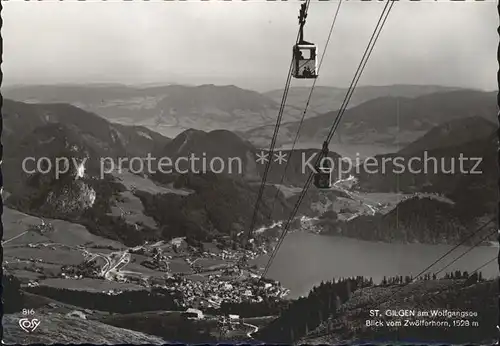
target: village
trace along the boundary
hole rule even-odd
[[[259,267],[251,262],[270,251],[269,245],[255,245],[250,249],[227,249],[208,243],[201,249],[188,245],[184,238],[175,238],[168,242],[159,242],[122,250],[93,252],[98,248],[78,247],[85,260],[77,265],[63,265],[57,277],[66,280],[105,280],[110,282],[139,285],[148,289],[160,288],[171,292],[178,305],[186,309],[196,309],[202,311],[219,309],[223,303],[258,303],[271,300],[283,300],[290,292],[278,282],[260,277]],[[124,289],[112,287],[101,292],[110,295],[120,294]],[[33,248],[50,248],[56,244],[28,244]],[[29,281],[28,286],[35,287],[42,284],[39,279]],[[161,275],[152,276],[148,274],[147,270],[153,270]],[[188,264],[181,271],[178,267],[179,263]],[[129,263],[134,263],[133,270],[128,270]],[[137,271],[137,268],[147,268],[144,272]],[[177,270],[172,268],[172,263],[177,264]]]
[[[281,300],[290,292],[273,280],[260,279],[257,265],[250,265],[249,262],[270,251],[266,245],[254,246],[252,250],[245,249],[231,250],[218,248],[212,244],[205,244],[204,251],[190,247],[183,238],[175,238],[166,245],[157,243],[150,246],[144,246],[137,250],[143,254],[149,254],[153,260],[141,264],[150,268],[167,268],[168,278],[164,280],[154,279],[148,283],[153,287],[161,287],[180,295],[182,305],[188,308],[198,308],[202,309],[219,308],[222,303],[240,303],[244,302],[255,303],[261,302],[265,299]],[[181,257],[191,268],[193,274],[173,273],[169,269],[168,262]],[[200,260],[214,260],[215,264],[206,266],[199,265]]]
[[[35,290],[46,286],[51,288],[70,287],[77,290],[87,289],[111,296],[124,294],[131,290],[159,291],[163,294],[169,292],[175,304],[172,312],[168,309],[163,312],[173,316],[178,313],[183,318],[202,325],[216,323],[217,338],[234,337],[248,340],[259,330],[253,323],[260,324],[260,320],[255,322],[242,311],[248,310],[248,304],[263,306],[284,300],[290,292],[278,282],[267,278],[261,278],[262,267],[266,262],[266,258],[273,250],[273,244],[277,240],[275,232],[260,232],[254,239],[250,239],[248,246],[244,247],[233,244],[234,239],[227,237],[201,243],[194,244],[185,238],[175,238],[168,241],[148,242],[140,246],[126,247],[119,244],[92,242],[75,245],[67,245],[51,241],[30,242],[25,245],[31,256],[12,256],[6,261],[7,265],[25,270],[27,277],[23,280],[27,288]],[[50,222],[46,222],[42,219],[41,224],[34,228],[33,237],[44,235],[50,237],[55,229]],[[56,259],[58,254],[62,254],[71,260],[61,262]]]

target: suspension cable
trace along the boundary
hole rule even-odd
[[[340,124],[341,119],[354,92],[358,82],[362,74],[369,59],[381,32],[384,26],[388,16],[396,0],[388,0],[385,6],[381,16],[378,21],[377,26],[379,25],[381,20],[380,30],[375,34],[376,30],[373,34],[368,45],[369,46],[373,39],[373,44],[369,50],[367,49],[364,54],[362,59],[362,63],[358,67],[357,73],[357,77],[352,81],[344,100],[345,106],[341,107],[338,114],[333,127],[329,134],[327,138],[327,142],[329,143],[333,137],[335,132]],[[384,17],[384,12],[389,4],[390,2],[390,5]],[[363,61],[366,55],[366,59]]]
[[[311,100],[312,96],[317,80],[317,77],[313,82],[310,92],[307,99],[305,107],[303,111],[302,115],[293,143],[292,147],[289,153],[289,156],[287,161],[280,181],[278,185],[281,186],[283,183],[292,156],[297,142],[300,135],[300,131],[303,124],[308,107]],[[342,2],[342,0],[340,0],[333,18],[329,33],[326,42],[318,67],[317,75],[321,75],[319,74],[329,44],[338,15]],[[280,192],[280,187],[278,187],[275,195],[273,201],[271,212],[268,218],[271,219],[274,212],[275,206],[276,201]]]
[[[403,285],[400,289],[393,293],[391,293],[389,297],[381,302],[376,302],[376,306],[380,306],[392,298],[397,294],[401,292],[405,287],[414,282],[423,275],[430,269],[459,247],[465,244],[468,240],[472,238],[476,235],[487,226],[492,223],[496,219],[493,217],[474,231],[472,232],[459,243],[449,250],[444,254],[424,269],[418,274],[414,277],[412,281]],[[470,247],[470,248],[466,253],[470,251],[481,243],[478,242]],[[462,255],[456,258],[450,263],[447,265],[449,266],[456,262],[456,261],[462,257]],[[488,234],[490,237],[493,233]]]
[[[362,73],[367,63],[362,60],[366,57],[368,60],[369,58],[381,31],[392,8],[395,3],[395,0],[388,0],[383,9],[371,39],[366,49],[357,71],[356,72]],[[311,171],[291,215],[287,221],[283,229],[282,234],[269,260],[261,277],[261,279],[266,275],[288,231],[288,229],[297,212],[300,205],[312,181],[313,174]],[[346,107],[350,98],[349,95],[349,91],[355,89],[359,79],[356,74],[355,75],[342,106]],[[342,117],[343,113],[343,108],[341,108],[334,123],[325,143],[328,144],[335,131],[335,124],[337,124],[337,119]],[[321,154],[316,161],[315,168],[322,159]],[[373,44],[370,48],[370,46],[373,40]],[[381,22],[383,23],[379,26]],[[377,34],[377,29],[379,33]]]
[[[281,123],[284,110],[291,81],[294,59],[292,56],[292,60],[289,68],[288,75],[280,107],[274,131],[270,146],[268,153],[269,159],[266,164],[258,194],[254,208],[254,210],[250,225],[246,239],[247,242],[252,235],[255,225],[259,208],[267,179],[267,177],[271,163],[277,137]],[[310,0],[306,0],[304,12],[304,19],[307,15],[307,12],[310,4]],[[298,44],[301,37],[302,27],[301,27],[297,35],[296,41],[296,45]]]
[[[498,223],[500,220],[500,199],[498,205],[498,219],[497,224],[498,234],[498,241],[500,245],[500,226]],[[498,345],[500,345],[500,315],[499,313],[497,322],[498,338]],[[497,257],[498,269],[500,272],[500,246],[499,247],[498,253]],[[500,107],[500,89],[497,93],[497,107]],[[497,71],[497,83],[500,84],[500,68]],[[500,168],[500,148],[498,148],[498,165]],[[500,41],[497,47],[497,56],[500,56]],[[500,1],[497,4],[497,10],[499,16],[500,14]],[[497,133],[499,142],[500,144],[500,127]],[[500,311],[500,294],[498,297],[498,307]],[[500,110],[497,115],[497,118],[500,124]],[[500,25],[497,29],[497,32],[500,36]],[[500,180],[497,188],[500,194]],[[499,282],[500,282],[500,277],[498,278]]]
[[[409,282],[402,285],[399,289],[394,292],[391,292],[387,297],[380,302],[380,297],[377,302],[371,302],[376,303],[368,307],[365,306],[364,308],[369,309],[373,309],[379,306],[381,306],[399,293],[406,287],[417,280],[420,276],[424,275],[427,271],[438,263],[452,252],[476,235],[488,225],[492,223],[495,219],[495,216],[472,232],[459,243],[449,250],[444,254],[416,275],[413,280]],[[325,332],[312,335],[309,337],[318,337],[325,336],[331,334],[326,331]],[[473,273],[474,273],[481,269],[493,261],[496,257],[476,269]],[[466,254],[483,242],[478,242],[470,247],[471,248],[465,252]],[[464,253],[456,258],[450,263],[446,266],[448,267],[454,263],[464,255]],[[484,239],[485,239],[495,233],[493,232],[487,235]]]
[[[486,262],[473,271],[472,274],[476,273],[491,263],[497,259],[497,256],[494,257],[490,260]]]
[[[497,232],[496,228],[494,231],[487,234],[477,242],[475,246],[471,247],[466,251],[457,257],[451,262],[434,274],[436,275],[436,276],[448,268],[454,263],[464,256],[468,253],[472,251],[475,247],[479,246],[487,239]],[[490,222],[488,223],[490,223],[494,220],[490,220]]]

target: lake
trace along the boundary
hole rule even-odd
[[[303,232],[295,232],[287,235],[266,277],[280,281],[282,285],[290,290],[290,298],[296,298],[302,295],[307,295],[311,288],[321,282],[341,277],[360,276],[372,277],[376,283],[385,276],[408,275],[415,276],[453,247],[445,245],[403,244],[393,244],[378,242],[371,242],[336,236],[324,236]],[[478,247],[468,253],[446,269],[440,275],[457,270],[472,272],[498,254],[498,246],[490,247]],[[452,252],[427,272],[433,273],[438,271],[471,247],[461,246]],[[484,279],[498,276],[497,260],[481,269]],[[268,259],[268,255],[256,260],[257,264],[264,267]]]

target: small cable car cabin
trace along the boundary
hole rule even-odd
[[[304,27],[307,15],[307,7],[306,3],[302,3],[298,19],[300,27],[299,32],[299,39],[297,43],[293,48],[293,59],[292,76],[299,79],[313,79],[317,78],[317,47],[313,44],[304,40],[303,27]]]
[[[301,42],[293,47],[293,67],[292,74],[294,78],[303,79],[314,79],[318,77],[317,72],[317,48],[314,44],[307,42]]]

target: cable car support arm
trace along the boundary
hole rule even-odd
[[[307,15],[306,10],[306,3],[302,3],[301,7],[298,19],[299,19],[300,30],[299,33],[300,33],[299,44],[302,43],[304,43],[303,29],[306,22]]]
[[[329,147],[328,149],[329,144],[328,141],[324,141],[323,144],[322,149],[320,153],[320,156],[318,162],[318,167],[322,167],[321,161],[327,158],[329,153]]]

